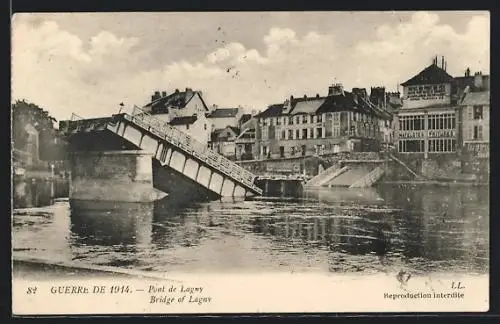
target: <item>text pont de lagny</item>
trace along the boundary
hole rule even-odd
[[[151,294],[163,294],[161,295],[152,295],[150,298],[150,303],[163,303],[169,305],[175,303],[195,303],[199,305],[206,303],[210,303],[212,299],[211,297],[200,296],[203,292],[203,287],[189,287],[182,285],[179,287],[172,285],[168,286],[160,285],[150,285],[148,291]]]

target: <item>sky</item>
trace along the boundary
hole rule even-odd
[[[262,12],[78,13],[29,13],[15,14],[12,19],[12,101],[24,99],[46,109],[58,120],[70,119],[72,112],[85,118],[105,116],[117,113],[121,102],[127,107],[147,105],[154,90],[171,92],[188,88],[202,91],[206,104],[222,107],[243,107],[248,111],[264,111],[269,104],[282,102],[291,95],[296,97],[326,95],[330,83],[342,83],[344,88],[384,86],[391,91],[401,90],[400,84],[430,65],[435,55],[446,57],[447,72],[453,76],[463,75],[466,68],[488,74],[490,66],[490,17],[488,12],[477,11],[393,12]]]

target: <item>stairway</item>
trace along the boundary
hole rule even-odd
[[[385,172],[384,167],[381,165],[375,168],[363,177],[359,179],[352,184],[351,184],[349,188],[367,188],[372,186],[378,181],[379,181],[384,174]]]
[[[317,175],[310,179],[306,184],[307,187],[318,187],[323,185],[335,177],[346,171],[347,171],[348,167],[341,167],[340,164],[336,163]]]
[[[372,169],[372,168],[366,165],[360,164],[353,164],[348,166],[348,170],[339,175],[326,183],[324,185],[332,187],[349,187],[358,180],[367,175]]]

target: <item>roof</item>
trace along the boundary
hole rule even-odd
[[[475,75],[471,75],[469,76],[465,76],[455,77],[454,79],[459,92],[462,92],[468,85],[470,89],[477,90],[479,91],[481,89],[476,89],[475,84]],[[481,90],[489,90],[490,86],[490,76],[488,75],[483,75],[481,74],[483,89]]]
[[[235,138],[240,132],[239,128],[231,126],[227,126],[227,127],[221,129],[217,129],[212,132],[211,137],[212,142],[219,141],[226,141],[231,136],[226,135],[228,131],[233,131]]]
[[[284,104],[277,104],[271,105],[263,112],[255,116],[258,118],[274,117],[283,115],[308,114],[319,114],[329,112],[333,112],[351,110],[362,112],[370,113],[389,118],[388,112],[384,112],[380,109],[375,108],[367,99],[363,99],[359,97],[355,97],[351,92],[344,91],[344,95],[332,95],[325,97],[300,98],[292,99],[292,108],[289,113],[283,113],[283,108]]]
[[[241,123],[239,124],[243,124],[252,118],[252,115],[250,114],[243,114],[241,117],[239,122]]]
[[[321,98],[313,98],[309,100],[309,99],[305,98],[301,100],[302,99],[294,99],[292,102],[293,107],[292,108],[290,115],[303,114],[315,114],[318,109],[325,101],[325,97]],[[293,105],[294,102],[295,105]]]
[[[206,105],[199,91],[185,91],[181,92],[175,92],[167,96],[160,98],[145,105],[143,108],[152,108],[152,114],[159,113],[163,113],[168,112],[168,108],[180,109],[184,108],[195,95],[198,94],[206,109]]]
[[[251,140],[255,140],[255,129],[253,128],[249,128],[244,130],[243,130],[241,134],[239,135],[238,136],[236,140],[237,142],[240,138],[242,140],[246,140],[250,139]]]
[[[470,92],[465,95],[465,97],[462,102],[461,105],[468,105],[466,106],[473,105],[489,105],[490,103],[490,91],[483,91],[479,92]]]
[[[283,115],[282,111],[284,105],[282,104],[273,104],[269,106],[268,107],[268,108],[262,112],[256,115],[255,117],[259,118],[263,118],[272,117]]]
[[[222,118],[235,117],[237,116],[239,112],[239,108],[217,108],[207,117],[212,118]]]
[[[192,124],[197,120],[197,116],[193,116],[188,116],[174,117],[169,123],[169,124],[174,126],[177,125],[187,125]]]
[[[434,63],[423,70],[418,74],[400,85],[405,86],[426,84],[433,84],[450,83],[453,81],[453,77],[444,70],[439,67]]]

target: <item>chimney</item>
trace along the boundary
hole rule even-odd
[[[444,71],[446,71],[447,67],[447,61],[445,61],[444,66]]]
[[[476,72],[474,76],[474,86],[476,89],[477,90],[482,90],[483,86],[483,81],[482,72]]]
[[[444,56],[442,56],[442,63],[441,61],[442,65],[441,63],[441,68],[444,69]]]
[[[288,113],[290,111],[291,107],[291,101],[293,98],[293,96],[290,96],[290,99],[286,99],[283,104],[283,111],[284,113]]]
[[[470,69],[468,66],[465,72],[465,76],[467,77],[470,77]]]
[[[344,95],[343,85],[340,83],[336,83],[338,84],[334,84],[329,87],[328,95],[330,96],[335,95]]]
[[[320,98],[320,95],[318,94],[316,94],[316,98]]]
[[[303,98],[306,99],[307,97],[307,95],[305,93]]]
[[[160,91],[155,91],[151,98],[151,100],[152,102],[157,100],[161,98]]]
[[[176,88],[175,93],[179,93],[179,89],[177,89]]]
[[[167,96],[167,92],[166,91],[162,91],[162,97],[166,97]]]
[[[192,91],[192,89],[187,87],[185,89],[186,94],[187,93],[193,92]]]

